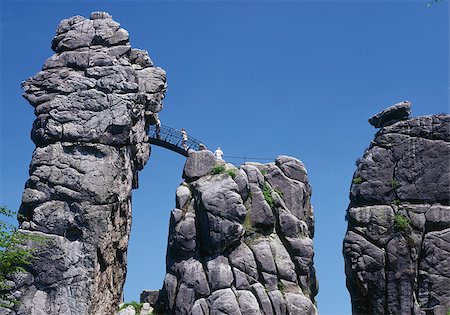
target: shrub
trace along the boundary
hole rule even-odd
[[[7,284],[8,277],[17,272],[25,272],[24,267],[31,264],[31,260],[33,259],[33,250],[23,247],[28,240],[33,240],[37,242],[41,241],[42,237],[30,236],[19,232],[17,228],[1,220],[0,221],[0,301],[0,306],[8,308],[17,302],[8,294],[8,290],[11,289]],[[14,217],[16,213],[7,209],[6,207],[0,205],[0,215],[7,217]]]
[[[226,170],[225,166],[222,164],[218,164],[220,165],[216,165],[212,168],[211,173],[211,174],[215,175],[217,174],[221,174],[225,172]]]
[[[266,175],[268,173],[267,170],[263,169],[262,171],[261,169],[261,174],[264,175]]]
[[[269,184],[268,186],[267,182],[264,182],[263,191],[264,198],[271,208],[275,207],[274,206],[274,201],[271,194],[271,190]]]
[[[408,218],[401,214],[396,214],[394,217],[394,228],[396,231],[404,233],[409,231],[410,229],[410,222]]]
[[[399,199],[395,199],[393,202],[394,205],[399,206],[401,202],[400,201]]]
[[[354,184],[360,184],[364,181],[363,180],[361,177],[357,177],[353,179],[352,182]]]

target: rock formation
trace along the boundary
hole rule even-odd
[[[150,302],[158,313],[203,315],[210,314],[248,315],[267,314],[317,314],[314,298],[318,290],[313,263],[313,247],[314,223],[313,210],[310,203],[311,189],[304,166],[298,159],[280,155],[273,164],[247,163],[237,168],[218,159],[208,150],[191,152],[186,162],[183,176],[185,180],[176,191],[176,208],[171,211],[166,263],[168,268],[161,293],[148,291],[141,294],[141,302]]]
[[[161,109],[166,86],[165,71],[154,66],[146,51],[130,48],[128,33],[105,12],[95,12],[89,19],[77,16],[61,21],[52,43],[55,54],[46,61],[41,72],[23,82],[24,96],[35,109],[36,119],[33,125],[32,139],[36,145],[30,167],[30,177],[26,184],[20,211],[20,228],[23,233],[42,236],[40,240],[28,245],[36,249],[36,258],[26,274],[17,275],[13,280],[15,284],[14,296],[20,302],[14,310],[14,314],[72,314],[113,314],[121,300],[126,271],[127,246],[131,223],[131,189],[138,186],[138,171],[142,169],[149,158],[150,148],[146,140],[146,129]]]
[[[369,123],[380,129],[361,160],[357,161],[357,169],[354,175],[350,195],[350,205],[347,211],[348,231],[345,237],[343,250],[347,280],[347,287],[350,292],[353,314],[447,314],[450,309],[450,195],[450,176],[449,172],[450,150],[450,115],[439,115],[408,118],[411,104],[406,101],[395,105],[369,119]]]

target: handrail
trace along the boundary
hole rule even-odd
[[[200,147],[201,142],[194,138],[188,135],[183,147],[183,135],[181,131],[177,129],[166,126],[161,126],[158,131],[156,125],[150,125],[147,133],[149,140],[148,142],[152,144],[166,148],[187,157],[188,155],[188,150],[193,150],[198,151]]]

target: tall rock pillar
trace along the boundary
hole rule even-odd
[[[211,151],[190,152],[184,168],[184,181],[176,191],[176,207],[171,213],[166,261],[166,274],[163,287],[156,302],[154,292],[142,292],[141,301],[151,303],[156,309],[158,314],[196,315],[213,314],[246,315],[293,315],[298,314],[313,315],[317,314],[315,299],[318,289],[313,260],[314,213],[310,202],[311,190],[305,167],[301,161],[287,156],[279,156],[272,164],[246,163],[237,168],[215,157]]]
[[[130,48],[128,33],[105,12],[94,12],[89,19],[77,16],[61,21],[51,45],[55,54],[46,61],[41,72],[23,82],[24,96],[35,109],[36,118],[32,131],[32,139],[36,145],[30,167],[30,177],[26,184],[20,211],[20,228],[25,233],[41,236],[44,242],[29,245],[36,248],[34,260],[27,273],[15,278],[16,288],[14,295],[20,302],[14,311],[18,314],[72,314],[113,314],[120,301],[126,273],[127,249],[131,223],[131,190],[138,185],[138,171],[142,169],[149,158],[150,148],[146,138],[146,129],[161,109],[166,85],[165,71],[154,66],[146,51]]]
[[[409,118],[410,103],[404,102],[395,105],[370,118],[369,122],[379,130],[362,158],[357,163],[350,194],[351,203],[347,211],[348,229],[344,242],[345,269],[347,277],[347,287],[351,296],[353,314],[447,314],[450,309],[450,175],[449,171],[450,155],[450,116],[443,114],[438,115]]]

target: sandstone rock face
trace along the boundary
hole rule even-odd
[[[26,274],[14,279],[16,285],[14,295],[20,302],[14,310],[15,314],[99,314],[114,314],[120,301],[126,273],[127,248],[131,222],[131,190],[138,185],[138,171],[142,169],[149,158],[150,148],[146,140],[146,130],[154,114],[161,110],[166,85],[165,72],[154,66],[146,51],[130,48],[128,33],[106,13],[98,12],[92,14],[90,19],[78,16],[63,20],[58,27],[52,45],[55,54],[46,61],[41,72],[23,82],[24,96],[35,109],[36,119],[33,125],[32,138],[36,146],[30,166],[30,177],[26,184],[20,211],[21,230],[25,233],[42,236],[44,242],[29,245],[36,248],[36,259]]]
[[[215,158],[210,151],[191,152],[185,166],[184,175],[186,180],[178,189],[176,195],[176,207],[171,213],[167,253],[167,273],[156,303],[153,295],[148,290],[141,295],[142,301],[151,303],[159,314],[228,314],[232,315],[243,314],[318,314],[314,298],[318,290],[313,263],[312,239],[314,234],[314,215],[310,202],[311,190],[304,166],[299,160],[285,156],[279,156],[273,164],[246,163],[238,169]]]
[[[351,188],[350,197],[351,202],[347,211],[348,231],[345,237],[343,251],[346,267],[347,285],[352,301],[353,314],[446,314],[450,308],[450,205],[450,176],[449,172],[450,150],[450,115],[434,115],[401,120],[388,125],[379,130],[363,158],[358,161]],[[401,105],[403,111],[411,105]]]

